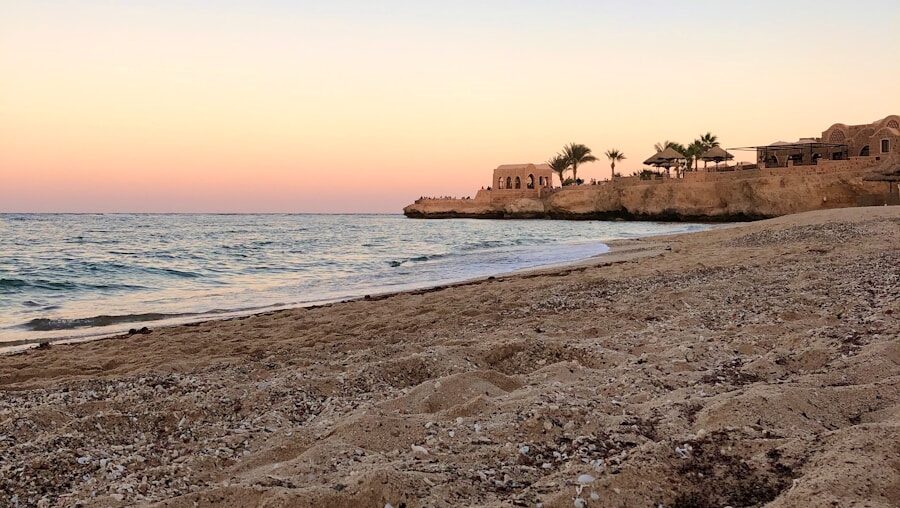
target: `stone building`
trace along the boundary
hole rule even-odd
[[[833,144],[841,144],[846,145],[850,156],[880,156],[881,154],[900,153],[900,115],[891,115],[870,124],[849,126],[838,122],[822,133],[821,141]]]
[[[757,161],[761,167],[784,167],[817,164],[819,160],[846,160],[852,157],[874,157],[876,161],[893,154],[900,154],[900,115],[891,115],[869,124],[858,125],[834,124],[822,133],[821,137],[813,138],[802,138],[795,142],[779,141],[766,146],[748,147],[757,151]]]
[[[498,190],[503,190],[507,189],[518,190],[533,190],[537,191],[543,188],[548,188],[552,187],[552,178],[553,172],[548,164],[508,164],[499,166],[493,171],[492,188]]]

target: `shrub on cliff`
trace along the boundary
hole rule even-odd
[[[638,179],[645,180],[651,180],[655,178],[661,178],[663,173],[647,169],[644,169],[634,175],[640,178]]]

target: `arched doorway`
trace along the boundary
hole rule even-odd
[[[869,145],[865,145],[860,151],[859,156],[869,156],[870,154],[870,149]]]
[[[535,181],[533,173],[528,175],[527,184],[527,188],[530,189],[534,189],[535,187]]]
[[[521,182],[520,177],[517,176],[515,179],[515,189],[521,189]]]
[[[507,177],[506,180],[506,187],[507,189],[512,188],[512,182],[511,177]]]

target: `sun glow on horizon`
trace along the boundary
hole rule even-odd
[[[626,1],[589,2],[420,2],[260,3],[142,2],[0,2],[0,211],[231,211],[394,212],[421,195],[470,195],[489,182],[492,168],[503,163],[542,162],[570,141],[588,144],[598,156],[611,147],[623,150],[628,158],[616,167],[627,173],[639,168],[658,140],[688,141],[710,130],[727,146],[741,146],[818,134],[834,122],[865,123],[900,111],[899,6],[891,1],[861,0],[848,9],[845,3],[796,1],[735,5],[703,0],[680,6],[658,0],[636,6]],[[610,166],[603,160],[578,170],[586,178],[608,178]]]

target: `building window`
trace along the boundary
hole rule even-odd
[[[512,183],[511,177],[507,177],[506,180],[506,187],[507,189],[512,188]]]
[[[515,179],[515,188],[517,189],[521,189],[521,181],[519,177],[517,176]]]
[[[882,139],[881,142],[881,152],[884,153],[888,153],[890,150],[890,141],[887,139]]]
[[[859,155],[862,156],[869,156],[870,154],[870,152],[869,145],[865,145],[861,150]]]

